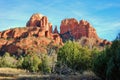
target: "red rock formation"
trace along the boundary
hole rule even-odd
[[[43,47],[41,46],[46,46],[50,44],[52,42],[55,46],[56,44],[59,45],[63,45],[62,41],[59,35],[57,34],[53,34],[46,30],[44,30],[39,27],[26,27],[22,28],[16,28],[8,30],[1,32],[1,35],[0,36],[2,36],[0,39],[0,50],[3,51],[11,53],[17,53],[18,49],[20,49],[24,51],[26,51],[30,49],[31,51],[31,49],[37,52],[40,50],[40,52],[46,53],[46,49]]]
[[[48,23],[48,19],[47,17],[40,14],[34,14],[27,23],[26,27],[27,26],[28,27],[18,28],[11,29],[1,32],[0,33],[0,50],[3,51],[11,53],[17,53],[18,49],[20,49],[24,51],[25,53],[28,49],[33,50],[37,52],[42,52],[46,53],[47,50],[43,47],[41,46],[46,46],[50,44],[52,42],[55,46],[56,44],[59,45],[63,45],[62,40],[58,34],[53,34],[52,31],[52,24],[50,23]]]
[[[57,27],[56,25],[54,30],[53,33],[57,33],[58,34],[59,33]]]
[[[31,50],[33,50],[37,52],[46,53],[47,51],[45,46],[47,46],[51,43],[53,43],[55,45],[63,45],[62,39],[60,37],[58,33],[57,26],[53,32],[52,29],[52,24],[48,22],[48,18],[47,17],[40,14],[33,14],[29,21],[28,21],[26,25],[28,27],[18,28],[11,29],[1,32],[0,33],[0,51],[3,51],[11,53],[17,53],[19,49],[25,52],[30,49]],[[111,44],[111,42],[104,40],[101,39],[97,36],[96,31],[90,24],[89,22],[82,20],[79,23],[76,19],[72,18],[70,19],[68,19],[62,20],[60,28],[60,35],[64,34],[64,33],[68,32],[69,36],[65,35],[66,38],[69,39],[69,37],[76,39],[76,40],[81,38],[82,37],[87,37],[87,39],[83,40],[83,43],[88,44],[86,43],[91,43],[93,41],[92,39],[93,37],[95,42],[94,44],[98,43],[96,44],[106,45]],[[90,37],[91,39],[92,40],[88,40]]]
[[[66,19],[62,20],[60,28],[60,34],[62,34],[68,31],[69,30],[73,30],[74,28],[74,27],[78,26],[78,21],[76,19],[72,18],[70,19]]]
[[[96,30],[91,26],[89,22],[82,20],[78,23],[78,21],[76,19],[72,18],[70,19],[66,19],[61,22],[60,30],[60,34],[64,34],[65,32],[70,31],[72,35],[76,40],[81,38],[82,37],[95,38],[97,39],[98,37],[96,33]]]
[[[26,26],[29,27],[37,27],[35,26],[42,28],[40,29],[49,30],[51,33],[52,24],[48,22],[48,18],[47,17],[37,13],[35,14],[33,14],[28,22],[27,22]]]
[[[49,28],[49,32],[52,33],[53,32],[52,29],[52,24],[50,23],[48,23]]]
[[[0,39],[1,37],[2,31],[1,33],[0,31]]]
[[[64,38],[68,39],[70,38],[67,38],[72,36],[75,40],[82,39],[80,38],[85,37],[89,39],[92,38],[94,38],[98,44],[103,43],[101,44],[107,45],[108,43],[108,45],[112,43],[106,40],[101,40],[98,36],[96,32],[95,28],[92,27],[92,25],[90,25],[90,23],[84,20],[80,20],[80,21],[79,23],[76,19],[72,18],[69,18],[71,19],[66,19],[62,20],[60,27],[60,32],[61,36],[63,33],[64,35]],[[65,35],[68,31],[70,34],[71,35],[66,34],[68,35]]]

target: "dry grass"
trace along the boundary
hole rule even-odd
[[[26,74],[26,71],[24,70],[12,68],[0,68],[0,80],[16,80],[20,73],[21,74]]]
[[[0,73],[13,74],[26,73],[26,71],[21,69],[11,68],[0,68]]]
[[[12,77],[0,77],[0,80],[16,80],[16,78]]]
[[[53,74],[43,75],[36,73],[29,73],[24,70],[12,68],[0,68],[0,80],[100,80],[98,79],[97,78],[94,73],[90,71],[86,71],[82,74],[72,75],[63,75]]]

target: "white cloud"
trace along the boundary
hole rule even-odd
[[[107,9],[114,7],[120,7],[120,4],[118,3],[110,3],[95,2],[97,3],[93,5],[93,4],[91,1],[90,3],[86,1],[85,2],[81,0],[75,1],[76,0],[71,0],[67,2],[63,2],[67,0],[58,0],[52,1],[48,0],[44,1],[43,0],[39,1],[34,0],[32,1],[30,0],[29,2],[25,1],[19,2],[18,1],[16,5],[14,2],[14,6],[11,6],[13,7],[9,9],[11,10],[3,9],[1,7],[0,12],[4,12],[5,13],[0,13],[0,22],[2,22],[2,24],[0,24],[0,26],[5,26],[7,27],[12,26],[16,26],[16,25],[20,26],[24,26],[29,18],[33,13],[39,12],[43,14],[44,15],[48,16],[49,20],[54,24],[52,25],[57,25],[59,26],[62,19],[72,17],[74,17],[78,20],[83,19],[87,20],[96,28],[99,35],[104,36],[104,34],[107,34],[115,32],[116,30],[120,30],[120,22],[119,18],[116,18],[116,20],[114,20],[115,18],[107,16],[101,16],[101,14],[99,14],[98,16],[97,11]],[[6,23],[7,21],[7,25]],[[109,13],[108,14],[109,16]]]

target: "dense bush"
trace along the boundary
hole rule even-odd
[[[50,63],[50,61],[47,55],[44,55],[41,59],[42,63],[40,64],[39,65],[39,70],[43,72],[41,73],[51,73],[51,69],[49,61]]]
[[[38,65],[41,64],[41,59],[36,55],[38,54],[29,54],[25,56],[23,61],[22,64],[22,68],[25,69],[26,69],[32,72],[35,72],[39,70]]]
[[[93,69],[96,74],[104,80],[106,79],[107,80],[120,80],[120,40],[117,40],[113,41],[112,45],[109,47],[108,47],[103,51],[99,53],[99,54],[94,61]]]
[[[17,65],[16,63],[17,68],[24,68],[22,66],[23,60],[24,62],[24,58],[25,57],[21,56],[17,59]]]
[[[38,72],[47,73],[51,73],[51,72],[55,65],[56,60],[56,56],[57,55],[53,54],[50,56],[47,54],[37,54],[32,51],[29,51],[29,54],[25,54],[20,56],[10,55],[11,54],[6,52],[3,56],[0,56],[0,67],[5,67],[14,68],[18,68],[25,69],[31,72]]]
[[[0,67],[9,67],[14,68],[12,67],[17,67],[16,65],[17,63],[17,59],[16,61],[15,57],[11,56],[10,55],[7,51],[3,56],[0,57]]]
[[[107,60],[108,59],[104,57],[107,55],[103,52],[99,53],[100,54],[96,57],[97,58],[93,60],[93,64],[94,62],[93,66],[93,70],[96,74],[98,76],[102,78],[103,79],[105,79],[106,75],[106,67],[107,63],[106,65]]]
[[[63,47],[59,49],[58,54],[58,58],[57,56],[58,61],[58,65],[60,66],[65,65],[74,70],[78,70],[81,71],[86,70],[90,68],[91,68],[92,62],[92,51],[87,48],[88,47],[84,47],[80,46],[77,42],[68,41],[68,43],[67,41]]]

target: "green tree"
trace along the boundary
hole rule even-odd
[[[120,33],[118,33],[118,37],[117,35],[116,40],[120,40]]]
[[[17,68],[22,68],[23,60],[24,62],[24,57],[22,56],[20,56],[17,61]]]
[[[108,55],[106,56],[109,56],[109,59],[107,63],[107,68],[106,75],[108,80],[119,80],[120,78],[120,40],[115,40],[110,48],[110,52],[107,52]]]
[[[107,80],[119,80],[120,78],[120,40],[116,40],[114,41],[113,41],[112,45],[109,47],[108,47],[103,51],[99,53],[99,54],[94,61],[93,70],[96,74],[104,80],[106,79]]]
[[[44,55],[44,57],[43,55],[41,60],[42,62],[39,66],[39,70],[43,72],[42,73],[46,74],[47,73],[51,73],[51,66],[49,62],[51,62],[48,55]]]
[[[107,55],[103,52],[98,53],[100,54],[93,60],[94,65],[93,63],[93,70],[96,74],[96,75],[100,77],[104,80],[105,80],[106,76],[105,77],[106,73],[106,67],[107,63],[106,65],[107,59],[105,58],[106,56]]]
[[[7,52],[2,56],[0,58],[0,67],[16,67],[17,60],[12,56],[9,55],[11,54]]]
[[[80,71],[88,69],[91,67],[91,59],[92,61],[91,56],[91,49],[90,51],[87,47],[83,47],[81,46],[76,42],[75,42],[70,41],[66,42],[64,46],[59,49],[58,54],[58,58],[57,56],[58,62],[59,64],[57,65],[66,65],[72,69],[75,70],[79,70]]]
[[[41,59],[36,55],[38,54],[29,54],[25,56],[23,61],[22,66],[23,68],[28,70],[32,72],[35,72],[39,70],[38,65],[41,64]]]

